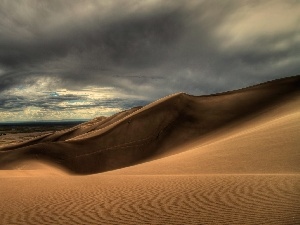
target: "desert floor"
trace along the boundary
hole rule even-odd
[[[0,212],[1,224],[299,224],[300,218],[300,175],[263,175],[247,175],[128,175],[124,176],[116,175],[93,175],[84,177],[56,176],[35,176],[1,177],[1,197]]]

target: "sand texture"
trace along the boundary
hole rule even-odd
[[[172,176],[116,176],[92,175],[94,176],[68,178],[60,177],[36,177],[2,178],[1,183],[10,187],[5,189],[1,187],[1,195],[0,212],[1,224],[101,224],[223,224],[299,224],[300,218],[300,175],[263,175],[259,176],[254,175]]]
[[[21,143],[11,144],[0,148],[0,224],[292,224],[300,224],[300,75],[266,83],[235,91],[207,96],[196,97],[181,93],[171,95],[145,106],[131,109],[107,118],[101,117],[69,129],[41,136]]]

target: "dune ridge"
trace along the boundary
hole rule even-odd
[[[115,175],[165,175],[218,174],[300,174],[300,169],[299,165],[300,159],[300,153],[299,149],[300,143],[299,133],[300,127],[300,98],[298,97],[281,104],[276,110],[273,110],[255,118],[238,126],[229,128],[227,127],[221,132],[213,134],[203,140],[199,140],[179,147],[177,153],[166,157],[156,158],[133,166],[107,172],[104,174]]]
[[[45,159],[65,167],[74,173],[85,174],[97,173],[133,165],[151,158],[157,158],[161,156],[171,155],[174,148],[196,140],[220,129],[235,123],[241,123],[257,116],[281,104],[294,96],[299,96],[300,75],[261,84],[235,91],[206,96],[193,96],[182,93],[177,93],[158,100],[142,108],[138,107],[120,113],[108,118],[101,118],[67,130],[48,135],[14,146],[5,147],[0,149],[0,167],[4,168],[11,163],[26,158]]]

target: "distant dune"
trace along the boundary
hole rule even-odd
[[[107,118],[100,117],[72,128],[41,136],[25,142],[0,148],[0,224],[12,224],[16,225],[31,224],[84,224],[88,225],[95,224],[227,224],[272,224],[300,224],[300,76],[277,80],[239,90],[214,95],[197,97],[181,93],[168,96],[143,107],[130,109]]]
[[[141,108],[134,108],[117,114],[107,118],[101,117],[67,130],[61,131],[22,143],[2,148],[0,154],[0,165],[2,169],[13,163],[27,159],[41,159],[56,163],[74,173],[85,174],[97,173],[129,166],[152,159],[156,159],[189,150],[185,147],[181,147],[204,140],[223,130],[229,132],[232,127],[236,127],[260,117],[291,101],[294,105],[290,111],[286,112],[286,121],[282,119],[276,124],[266,124],[261,122],[264,127],[253,133],[254,137],[259,132],[266,132],[273,142],[271,134],[276,136],[276,140],[281,137],[280,133],[285,127],[298,122],[300,76],[277,80],[235,91],[206,96],[192,96],[182,93],[175,94],[161,99]],[[285,146],[286,156],[281,159],[287,160],[286,170],[290,172],[300,172],[297,164],[300,160],[299,155],[294,147],[298,142]],[[240,160],[247,160],[240,155],[254,154],[263,155],[253,144],[261,145],[257,142],[249,142],[248,152],[239,153],[239,149],[230,149],[221,153],[227,155],[228,160],[233,160],[235,156]],[[298,126],[288,129],[290,139],[296,138]],[[265,152],[265,154],[275,154],[280,158],[281,147],[276,147],[273,152]],[[221,145],[231,146],[236,143],[233,138],[231,143],[226,141]],[[221,172],[206,166],[204,171],[211,172]],[[240,172],[253,170],[241,168]],[[285,116],[285,112],[281,112],[280,117]],[[277,130],[279,134],[274,134],[273,130]],[[290,162],[286,157],[291,157]],[[206,165],[211,161],[205,161]],[[281,163],[278,169],[282,169]],[[228,159],[229,154],[233,157]]]

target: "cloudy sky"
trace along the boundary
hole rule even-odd
[[[210,94],[239,88],[269,80],[300,74],[300,0],[269,1],[217,0],[198,1],[188,0],[184,1],[166,0],[101,0],[97,1],[71,0],[26,0],[20,1],[0,0],[0,122],[13,121],[76,119],[88,119],[103,115],[107,116],[133,106],[142,105],[175,92],[184,92],[195,95]]]

